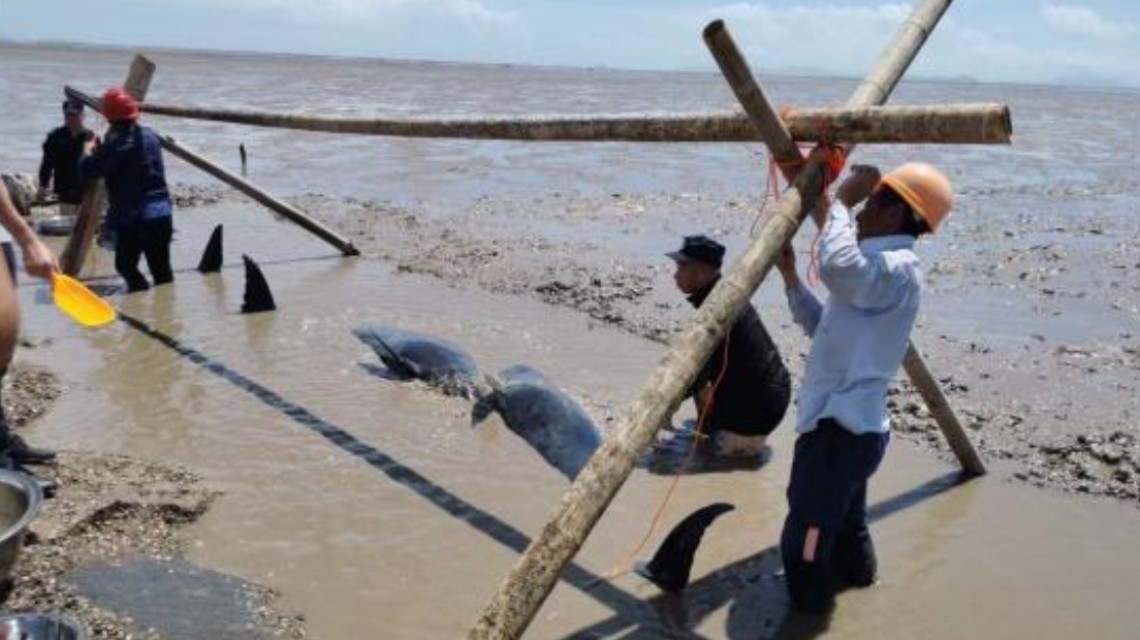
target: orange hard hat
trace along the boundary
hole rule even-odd
[[[899,195],[927,224],[933,233],[944,218],[950,213],[953,203],[953,194],[950,182],[943,173],[931,165],[924,163],[913,162],[904,164],[881,177],[879,188],[887,187]]]
[[[139,116],[139,105],[136,99],[121,87],[114,87],[107,90],[104,94],[102,104],[102,111],[107,120],[111,122],[134,120]]]

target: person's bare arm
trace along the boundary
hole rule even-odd
[[[44,279],[50,282],[54,274],[58,269],[55,257],[50,250],[38,237],[32,229],[18,212],[10,199],[6,188],[0,183],[0,223],[11,235],[20,248],[27,273],[32,276]]]

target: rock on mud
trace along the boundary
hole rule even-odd
[[[10,198],[18,211],[23,217],[28,217],[31,212],[31,206],[35,202],[37,189],[36,181],[31,175],[15,173],[13,174],[0,174],[0,178],[9,194]]]

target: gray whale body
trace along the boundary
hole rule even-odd
[[[366,324],[353,329],[353,335],[372,348],[387,368],[402,379],[420,379],[449,394],[472,397],[481,382],[478,368],[473,358],[457,345],[441,338],[374,324]]]
[[[508,428],[527,442],[550,464],[572,481],[601,443],[600,433],[589,416],[579,404],[559,389],[539,371],[524,365],[515,365],[502,370],[497,379],[488,377],[491,391],[480,396],[472,411],[472,423],[477,424],[494,412],[500,415]]]

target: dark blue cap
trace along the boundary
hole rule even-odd
[[[722,264],[725,251],[725,247],[719,243],[703,235],[685,236],[680,250],[665,254],[676,261],[682,263],[697,261],[719,268]]]
[[[62,103],[62,109],[65,114],[70,115],[76,115],[84,113],[84,105],[81,101],[68,99]]]

